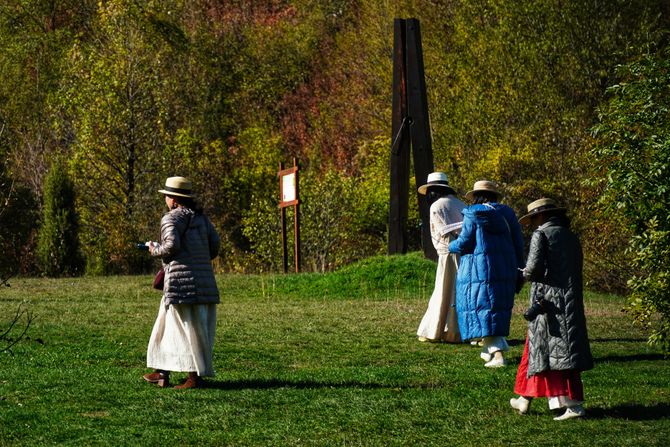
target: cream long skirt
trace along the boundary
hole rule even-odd
[[[461,342],[455,305],[455,284],[458,267],[459,256],[455,254],[439,255],[434,288],[427,310],[417,330],[417,336],[433,341],[443,341],[457,343]]]
[[[197,372],[201,377],[214,375],[212,360],[216,326],[216,304],[196,304],[192,305],[180,304],[166,306],[164,297],[161,301],[157,318],[154,324],[147,351],[147,367],[168,371]]]

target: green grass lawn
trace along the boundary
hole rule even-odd
[[[400,446],[501,445],[594,445],[611,446],[668,445],[670,436],[670,362],[646,344],[646,333],[629,322],[621,297],[588,293],[585,303],[596,369],[584,373],[587,418],[555,423],[544,399],[534,401],[530,414],[521,417],[509,408],[516,370],[522,353],[525,325],[521,314],[527,302],[527,288],[517,301],[510,338],[510,367],[494,370],[484,368],[477,349],[469,345],[423,344],[414,335],[432,290],[435,265],[414,254],[403,257],[375,258],[327,275],[306,274],[281,276],[225,275],[218,278],[222,294],[214,359],[217,373],[206,389],[188,390],[161,389],[143,382],[146,347],[161,294],[150,289],[150,276],[61,279],[15,279],[0,294],[0,334],[21,303],[36,316],[25,340],[0,357],[0,445],[277,445],[396,445]],[[174,379],[185,378],[185,374],[174,374]]]

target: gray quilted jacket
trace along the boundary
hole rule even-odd
[[[212,268],[211,261],[217,256],[221,239],[206,215],[196,213],[188,208],[178,207],[165,214],[161,220],[161,236],[159,246],[154,250],[153,255],[162,259],[165,275],[163,292],[167,304],[190,304],[219,303],[219,294]]]
[[[528,327],[529,351],[528,377],[547,370],[588,370],[594,366],[590,349],[584,312],[583,297],[582,266],[583,262],[581,245],[578,238],[569,228],[569,224],[565,216],[555,216],[535,230],[531,238],[528,257],[524,271],[524,277],[531,282],[530,296],[531,302],[543,298],[548,301],[547,312],[538,316]]]

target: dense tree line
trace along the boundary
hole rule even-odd
[[[129,273],[150,270],[147,259],[133,250],[133,241],[155,238],[162,202],[155,192],[167,175],[189,175],[200,190],[200,199],[224,237],[219,269],[239,271],[276,271],[279,266],[277,166],[296,157],[302,167],[304,267],[321,272],[385,250],[388,199],[393,18],[414,16],[421,21],[435,166],[449,173],[452,183],[463,193],[479,178],[498,180],[505,193],[505,201],[521,213],[529,201],[547,194],[570,208],[574,224],[584,239],[589,286],[621,292],[633,275],[628,245],[636,254],[652,245],[634,237],[665,237],[666,223],[642,215],[625,200],[604,203],[601,197],[621,194],[627,167],[620,159],[636,158],[634,151],[616,152],[620,132],[634,142],[630,128],[617,128],[617,113],[631,113],[641,100],[612,88],[632,73],[621,68],[660,55],[666,44],[670,9],[667,1],[627,0],[600,1],[408,0],[192,0],[2,0],[0,6],[0,191],[4,200],[0,238],[7,262],[27,274],[48,273],[38,261],[37,234],[43,223],[47,178],[54,159],[66,160],[66,174],[74,186],[80,245],[88,274]],[[411,228],[415,237],[419,214],[413,209]],[[643,156],[640,169],[645,173],[649,159]],[[640,136],[656,141],[665,137],[653,134]],[[657,74],[667,69],[656,64]]]

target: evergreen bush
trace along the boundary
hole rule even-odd
[[[62,161],[56,160],[52,165],[46,179],[44,191],[43,217],[38,236],[37,251],[38,260],[42,273],[48,276],[54,277],[80,274],[82,269],[82,257],[79,249],[78,232],[79,228],[75,205],[75,194],[73,184],[69,177]]]

